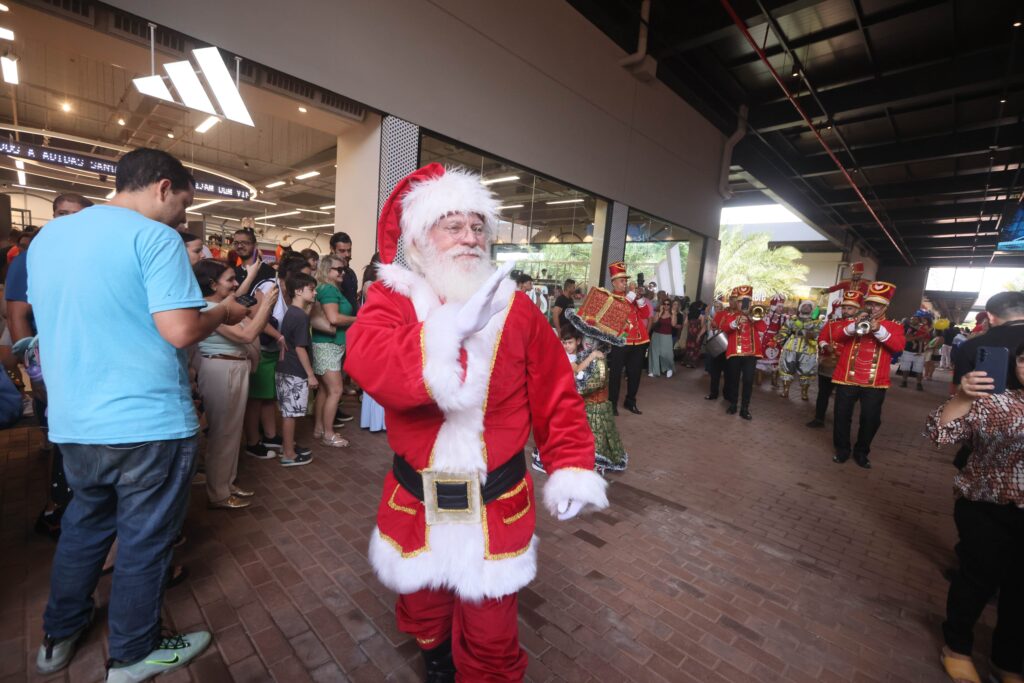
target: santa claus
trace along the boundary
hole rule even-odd
[[[382,583],[399,594],[396,611],[399,629],[415,637],[425,658],[428,681],[521,681],[528,661],[518,641],[517,592],[536,576],[536,554],[534,486],[522,453],[531,431],[549,472],[543,493],[544,506],[561,520],[572,518],[586,507],[606,508],[606,483],[594,470],[594,442],[566,355],[543,315],[508,277],[512,263],[496,271],[487,257],[496,232],[498,204],[477,175],[432,164],[401,180],[384,206],[378,226],[379,280],[348,334],[346,370],[385,410],[389,442],[395,453],[392,470],[386,475],[368,559]]]

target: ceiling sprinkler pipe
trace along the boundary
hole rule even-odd
[[[726,141],[723,150],[720,165],[719,193],[724,200],[732,199],[733,192],[729,185],[729,172],[733,151],[738,142],[745,136],[747,129],[748,108],[745,104],[740,106],[737,115],[737,128]]]
[[[913,264],[911,260],[889,229],[884,224],[868,202],[852,177],[820,134],[818,130],[770,62],[767,56],[750,33],[744,21],[736,12],[729,0],[720,0],[721,4],[734,22],[760,59],[765,65],[778,85],[794,108],[804,121],[821,146],[833,162],[875,222],[892,244],[900,256],[908,266]]]
[[[637,50],[633,53],[621,59],[619,63],[621,67],[630,67],[641,63],[647,55],[648,33],[648,26],[650,11],[650,0],[642,0],[640,15],[640,24],[638,34]]]

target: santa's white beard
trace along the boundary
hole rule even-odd
[[[487,249],[471,247],[455,247],[445,252],[439,252],[432,244],[422,245],[417,244],[408,250],[408,260],[412,269],[422,275],[438,296],[446,302],[463,302],[473,295],[493,273],[494,269],[487,256]]]

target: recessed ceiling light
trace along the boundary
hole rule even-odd
[[[6,54],[0,57],[0,66],[2,69],[3,80],[9,84],[15,85],[19,84],[18,62],[17,57]]]
[[[800,75],[798,71],[794,71],[792,74],[792,77],[796,78],[797,77]]]
[[[582,198],[573,199],[550,201],[546,202],[547,205],[556,205],[576,203],[580,203],[586,201]]]
[[[1017,28],[1021,27],[1022,23],[1021,21],[1017,21],[1012,24],[1013,28]]]
[[[175,136],[173,132],[167,132],[167,134],[166,134],[168,138],[173,139],[175,138]]]
[[[307,108],[303,106],[299,106],[297,110],[301,113],[307,113]]]
[[[72,108],[69,102],[63,102],[61,105],[61,110],[66,113],[71,111]]]
[[[284,185],[287,183],[284,181],[276,181],[266,185],[265,187],[269,189],[279,187]]]
[[[998,101],[1002,104],[1005,104],[1007,100],[1004,98],[1002,98]]]
[[[126,123],[125,119],[121,118],[119,118],[117,119],[117,123],[119,126],[123,126],[127,124]]]
[[[14,39],[14,34],[12,30],[0,26],[0,39],[11,41],[15,40]]]
[[[310,172],[303,173],[296,176],[295,177],[296,180],[302,180],[314,177],[320,175],[320,171],[308,171]]]
[[[328,205],[320,206],[319,209],[324,210],[334,209],[335,205],[331,204],[333,205]]]
[[[5,4],[0,3],[0,11],[5,12],[9,11],[9,7]]]

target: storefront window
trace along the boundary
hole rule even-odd
[[[544,284],[559,284],[568,277],[584,283],[589,275],[597,197],[556,181],[519,168],[507,162],[487,156],[438,137],[424,134],[421,140],[420,165],[436,162],[444,165],[467,168],[480,174],[484,182],[498,197],[502,206],[497,239],[492,247],[492,256],[496,261],[517,260],[519,269],[533,276],[536,282]]]
[[[691,248],[699,249],[701,237],[688,229],[666,222],[635,210],[630,210],[627,220],[627,232],[624,258],[629,272],[635,276],[643,274],[645,282],[656,281],[658,289],[681,297],[686,291],[687,267]]]

